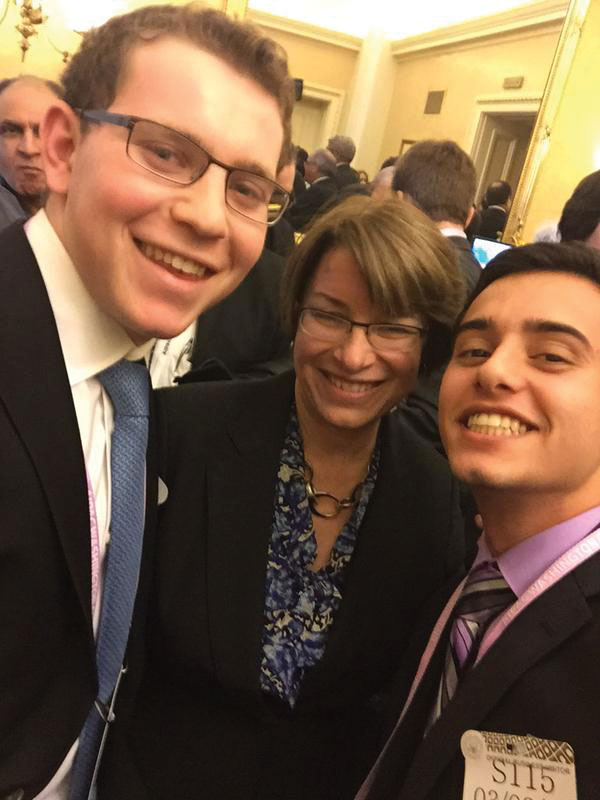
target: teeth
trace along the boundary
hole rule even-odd
[[[203,277],[207,270],[193,261],[182,257],[182,256],[165,251],[150,244],[140,242],[139,246],[142,252],[149,258],[156,261],[161,262],[183,273]]]
[[[331,375],[326,376],[332,384],[338,388],[348,391],[358,393],[364,393],[370,390],[374,386],[371,383],[343,381]]]
[[[478,413],[470,416],[467,423],[469,430],[491,436],[521,436],[527,432],[527,426],[515,418],[495,413]]]

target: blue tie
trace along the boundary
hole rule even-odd
[[[100,618],[96,649],[96,658],[99,689],[98,697],[83,726],[72,773],[69,800],[84,800],[95,796],[95,768],[103,739],[103,733],[110,716],[111,699],[120,674],[128,638],[139,573],[145,514],[145,467],[148,432],[148,373],[143,365],[123,360],[96,375],[111,398],[114,410],[114,426],[111,442],[111,493],[110,544],[108,548]]]

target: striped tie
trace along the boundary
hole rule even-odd
[[[484,634],[492,622],[510,605],[516,600],[516,596],[505,581],[495,561],[482,563],[469,574],[453,613],[453,620],[443,673],[436,701],[430,721],[430,726],[438,719],[448,702],[452,699],[462,678],[475,661]]]

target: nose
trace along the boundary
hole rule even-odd
[[[227,176],[226,172],[217,165],[211,164],[204,175],[191,185],[182,187],[177,191],[177,195],[171,206],[171,215],[174,220],[187,225],[194,229],[195,233],[203,237],[219,239],[227,235],[228,215],[236,212],[229,209],[225,201],[225,191]]]
[[[40,154],[40,147],[39,138],[33,131],[31,127],[27,125],[24,130],[18,141],[18,149],[21,154],[31,158]]]
[[[500,345],[481,363],[477,371],[477,383],[482,390],[489,393],[508,392],[516,392],[522,387],[524,380],[522,357],[515,348],[508,345]]]
[[[350,371],[356,372],[373,364],[377,358],[376,354],[368,340],[365,328],[353,327],[351,332],[347,337],[335,350],[335,354],[339,361]]]

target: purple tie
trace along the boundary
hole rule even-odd
[[[482,563],[470,572],[453,612],[453,620],[443,673],[436,701],[430,721],[430,725],[438,719],[446,705],[453,697],[463,676],[475,661],[484,634],[492,622],[510,605],[516,600],[516,596],[505,581],[495,561]]]

